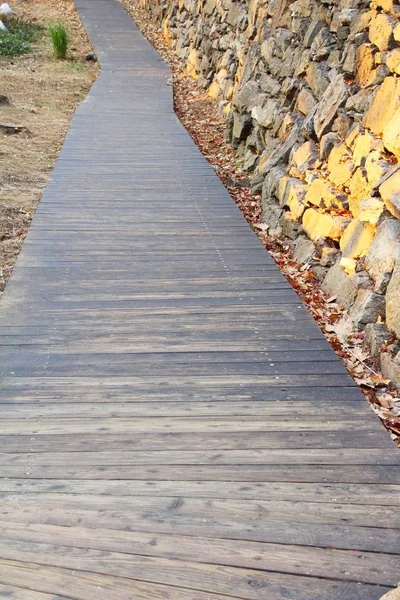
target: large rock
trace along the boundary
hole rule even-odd
[[[397,24],[395,20],[389,16],[382,13],[374,17],[370,23],[369,32],[369,40],[381,51],[387,51],[392,47],[394,39],[393,36],[393,31]]]
[[[295,219],[299,219],[304,212],[305,208],[304,198],[306,194],[307,188],[306,184],[296,178],[284,176],[281,180],[278,186],[277,195],[280,206],[289,208],[291,214]]]
[[[337,74],[332,80],[325,92],[317,109],[314,119],[314,126],[317,137],[320,138],[329,131],[332,124],[336,116],[338,109],[345,104],[349,94],[348,89],[341,74]]]
[[[396,156],[397,159],[400,159],[400,108],[398,108],[393,115],[389,122],[385,126],[383,130],[383,142],[385,147]]]
[[[384,377],[390,380],[395,386],[400,387],[400,364],[394,360],[390,354],[386,352],[381,354],[381,370]],[[389,600],[400,600],[400,594],[398,590],[393,590],[393,593],[386,594],[382,599]]]
[[[237,145],[237,143],[246,139],[251,132],[252,124],[252,118],[248,115],[242,115],[238,113],[235,113],[234,116],[233,133],[233,137],[234,145]]]
[[[385,204],[390,213],[398,219],[400,219],[400,193],[396,194],[390,198],[385,201]]]
[[[304,213],[302,222],[304,230],[311,239],[316,241],[320,238],[329,238],[335,240],[339,240],[349,222],[349,221],[346,217],[320,213],[317,209],[309,208]]]
[[[308,188],[305,200],[307,203],[327,209],[335,208],[340,210],[346,208],[347,204],[347,200],[345,194],[340,194],[332,184],[322,179],[316,178],[311,183]]]
[[[395,332],[398,337],[400,337],[400,259],[396,262],[386,295],[386,304],[387,324],[390,329]]]
[[[330,83],[329,76],[329,71],[327,67],[324,63],[311,62],[307,69],[306,74],[306,80],[317,99],[321,99],[322,98]]]
[[[283,209],[279,205],[274,198],[269,197],[265,197],[262,201],[262,210],[261,221],[269,226],[270,229],[275,229],[278,225],[283,213]]]
[[[278,113],[280,109],[279,103],[275,100],[271,99],[267,99],[265,103],[261,106],[257,106],[252,109],[251,113],[252,117],[259,125],[268,129],[273,126]]]
[[[389,330],[385,324],[381,323],[371,323],[366,326],[365,331],[365,335],[363,341],[363,345],[368,348],[370,354],[374,357],[379,356],[380,351],[382,347],[393,335]]]
[[[378,151],[372,151],[367,157],[365,161],[365,167],[367,174],[367,178],[369,182],[375,187],[379,182],[393,166],[392,164],[384,159],[382,152]]]
[[[307,87],[303,87],[300,91],[297,97],[296,104],[296,109],[301,113],[307,116],[317,103],[316,99],[312,92]]]
[[[301,127],[302,121],[298,119],[293,125],[290,133],[286,140],[272,152],[267,161],[263,162],[262,167],[260,162],[260,173],[265,176],[272,168],[283,162],[287,162],[294,145],[297,143],[304,141],[301,134]]]
[[[385,318],[385,297],[370,290],[366,289],[359,290],[354,304],[349,311],[349,315],[354,326],[358,331],[362,331],[368,323],[377,323],[378,317]]]
[[[375,197],[370,197],[360,202],[359,207],[358,219],[363,222],[368,223],[372,225],[377,225],[385,209],[385,204],[379,198]]]
[[[367,283],[365,278],[360,274],[348,275],[339,261],[330,268],[323,282],[322,287],[325,292],[331,296],[337,296],[337,302],[347,310],[353,305],[359,290],[362,287]]]
[[[387,179],[379,186],[379,191],[384,202],[386,206],[390,213],[398,219],[400,219],[400,170],[397,170]]]
[[[296,149],[294,149],[291,155],[291,165],[293,170],[297,176],[303,176],[306,171],[314,168],[319,160],[319,152],[317,147],[315,143],[311,141],[307,141]]]
[[[375,233],[375,228],[368,223],[364,223],[354,218],[346,228],[340,240],[340,248],[344,257],[347,258],[358,258],[366,255],[372,243]]]
[[[386,65],[390,71],[398,75],[400,74],[400,48],[396,48],[387,54],[385,61]]]
[[[361,88],[370,86],[376,74],[375,67],[375,61],[376,47],[372,44],[366,44],[368,43],[360,45],[356,52],[355,63],[355,81]]]
[[[345,283],[349,278],[347,274],[343,268],[339,261],[331,267],[328,272],[322,285],[324,291],[331,296],[333,295],[336,296],[342,288]]]
[[[382,141],[369,132],[365,132],[364,134],[357,136],[357,137],[354,143],[353,152],[353,162],[355,166],[359,166],[365,164],[366,159],[372,151],[379,150],[383,150]]]
[[[333,147],[329,155],[328,164],[329,180],[337,186],[341,186],[348,183],[351,177],[354,168],[352,160],[352,156],[350,151],[344,142]]]
[[[400,188],[400,166],[396,166],[386,173],[382,180],[378,184],[379,192],[383,200],[385,200],[391,197],[395,194],[399,192]]]
[[[400,79],[391,76],[386,78],[378,90],[367,112],[364,117],[363,122],[364,127],[368,128],[377,135],[382,135],[386,125],[390,122],[398,108],[400,107]],[[385,107],[384,111],[381,107]]]
[[[366,256],[365,267],[376,282],[380,281],[385,274],[392,272],[397,261],[400,261],[400,221],[389,219],[382,222],[378,227],[377,232],[370,248]]]
[[[278,188],[280,182],[286,175],[286,171],[283,166],[279,165],[270,170],[270,171],[264,180],[262,191],[262,198],[265,199],[270,198],[276,196]]]
[[[333,148],[340,143],[340,136],[336,133],[330,132],[321,137],[320,143],[320,160],[327,160]]]
[[[349,191],[349,207],[354,217],[358,217],[360,213],[360,208],[361,202],[370,197],[373,187],[368,180],[366,170],[362,167],[358,167],[353,174],[348,183]]]
[[[295,244],[294,252],[293,256],[295,261],[300,264],[304,264],[310,262],[314,254],[316,249],[313,242],[304,236],[300,236]]]
[[[250,80],[245,84],[237,94],[234,99],[234,103],[240,112],[250,112],[255,106],[259,106],[262,102],[265,97],[256,81]]]

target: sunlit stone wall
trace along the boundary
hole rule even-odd
[[[383,343],[390,340],[382,355],[382,367],[385,374],[400,384],[400,346],[392,337],[400,337],[400,173],[398,166],[400,147],[400,6],[392,0],[295,0],[138,0],[155,21],[188,70],[218,103],[226,118],[229,137],[252,180],[253,187],[263,193],[263,220],[274,234],[285,237],[299,263],[309,263],[327,292],[338,297],[352,330],[364,331],[372,352],[378,353]]]

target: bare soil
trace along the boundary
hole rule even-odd
[[[40,26],[40,32],[36,41],[30,44],[33,51],[21,56],[0,56],[0,94],[6,96],[10,102],[0,104],[0,122],[11,123],[23,126],[25,131],[15,134],[8,134],[0,130],[0,293],[4,289],[40,198],[48,180],[75,109],[87,94],[99,71],[98,63],[86,62],[86,54],[93,52],[72,0],[31,0],[27,2],[18,2],[11,0],[10,4],[17,17]],[[63,23],[67,28],[70,42],[67,60],[54,59],[48,28],[53,23]]]

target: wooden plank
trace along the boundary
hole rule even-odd
[[[153,433],[144,432],[136,435],[109,432],[87,433],[75,436],[70,433],[41,435],[32,431],[29,435],[0,435],[0,453],[9,452],[51,452],[54,447],[76,452],[87,451],[96,451],[104,449],[105,442],[111,451],[132,449],[137,450],[179,450],[183,451],[207,448],[219,451],[223,449],[258,448],[284,449],[295,448],[329,448],[333,449],[346,447],[359,448],[383,448],[393,453],[393,443],[384,431],[375,427],[361,432],[357,431],[348,432],[338,425],[336,431],[327,431],[322,433],[317,430],[292,432],[284,431],[265,431],[241,432],[222,433],[217,431],[209,433],[202,432],[192,433],[173,433],[169,432]]]
[[[329,483],[360,483],[397,484],[400,480],[400,465],[393,465],[389,470],[386,466],[364,465],[361,470],[359,465],[343,466],[339,464],[329,465],[303,465],[299,464],[267,465],[262,464],[226,465],[191,465],[185,464],[185,477],[186,481],[228,482],[232,481],[241,482],[275,482],[314,483],[318,482]],[[24,465],[0,465],[0,477],[13,478],[20,478],[28,474],[30,479],[63,479],[109,480],[154,481],[167,479],[172,482],[182,480],[182,465],[158,465],[155,460],[150,466],[124,465],[103,465],[100,460],[88,470],[87,465],[79,466],[64,465],[60,466],[36,465],[34,460],[29,459]]]
[[[222,600],[227,598],[249,600],[376,600],[398,581],[399,559],[400,455],[316,325],[243,218],[216,175],[174,115],[171,88],[164,83],[171,74],[116,0],[76,0],[103,69],[86,102],[80,104],[2,301],[0,316],[0,498],[0,595],[21,600]]]
[[[85,494],[125,497],[137,497],[139,504],[141,496],[150,497],[156,494],[161,497],[178,498],[184,497],[189,498],[260,500],[268,501],[281,500],[296,502],[326,503],[335,506],[339,504],[356,504],[362,496],[362,504],[366,507],[364,512],[368,512],[371,505],[384,505],[391,507],[400,506],[400,485],[382,484],[384,485],[348,484],[296,483],[268,482],[229,482],[219,483],[199,481],[195,483],[183,481],[164,481],[150,480],[146,481],[114,480],[101,481],[91,480],[30,480],[27,473],[25,478],[0,480],[0,488],[2,492],[50,493]],[[393,516],[397,513],[393,508]]]
[[[324,448],[310,449],[253,449],[223,450],[217,452],[210,450],[188,450],[184,452],[171,450],[151,451],[104,451],[100,450],[89,452],[64,452],[62,448],[54,448],[53,452],[17,453],[0,453],[0,466],[7,466],[60,466],[72,466],[91,467],[95,466],[150,465],[244,465],[337,465],[400,465],[400,453],[393,454],[378,448],[351,448],[328,450]]]
[[[29,573],[31,586],[43,592],[54,590],[58,593],[71,593],[76,600],[86,600],[94,597],[98,600],[117,600],[134,597],[139,600],[193,600],[194,593],[196,600],[221,600],[225,598],[245,598],[237,595],[235,587],[230,586],[230,594],[216,594],[200,589],[209,586],[211,579],[223,583],[222,577],[218,574],[225,572],[223,568],[207,569],[203,578],[190,584],[190,579],[186,580],[191,589],[180,587],[143,582],[133,579],[95,574],[85,571],[72,571],[65,569],[45,566],[34,563],[1,560],[0,565],[0,582],[13,585],[18,584],[24,571]],[[340,594],[348,600],[378,600],[378,595],[387,592],[389,588],[347,583],[341,583],[309,578],[292,578],[269,574],[267,582],[257,571],[257,578],[250,572],[248,576],[243,575],[241,589],[247,589],[260,585],[268,594],[269,600],[320,600],[322,592],[328,600],[332,600]],[[213,571],[216,577],[210,578]]]
[[[44,525],[10,523],[0,522],[0,530],[5,550],[15,542],[25,542],[43,544],[54,544],[55,539],[61,538],[66,546],[72,548],[88,549],[165,558],[188,561],[294,574],[307,573],[311,576],[341,579],[345,574],[347,580],[390,586],[396,584],[400,558],[396,555],[351,551],[343,551],[330,548],[316,548],[242,541],[163,534],[155,535],[132,531],[115,531],[103,529],[90,529]]]
[[[64,596],[57,595],[51,594],[45,594],[32,590],[28,589],[24,589],[20,587],[16,586],[2,585],[0,583],[0,597],[9,599],[14,600],[73,600]]]

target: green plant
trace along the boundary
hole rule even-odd
[[[0,31],[0,55],[9,56],[21,55],[29,52],[31,48],[27,42],[19,38],[17,34]]]
[[[40,33],[44,28],[39,24],[28,22],[21,19],[12,19],[14,20],[8,24],[9,33],[0,31],[0,55],[9,56],[21,55],[30,51],[31,49],[29,42],[34,42],[38,40]]]
[[[26,21],[20,18],[15,18],[12,22],[10,26],[10,32],[14,35],[18,37],[22,41],[29,42],[33,42],[38,41],[40,36],[43,32],[43,25],[37,23]]]
[[[55,56],[59,59],[65,59],[66,57],[68,45],[68,38],[67,31],[64,25],[60,24],[57,24],[50,27],[49,31],[51,39],[53,46]]]

